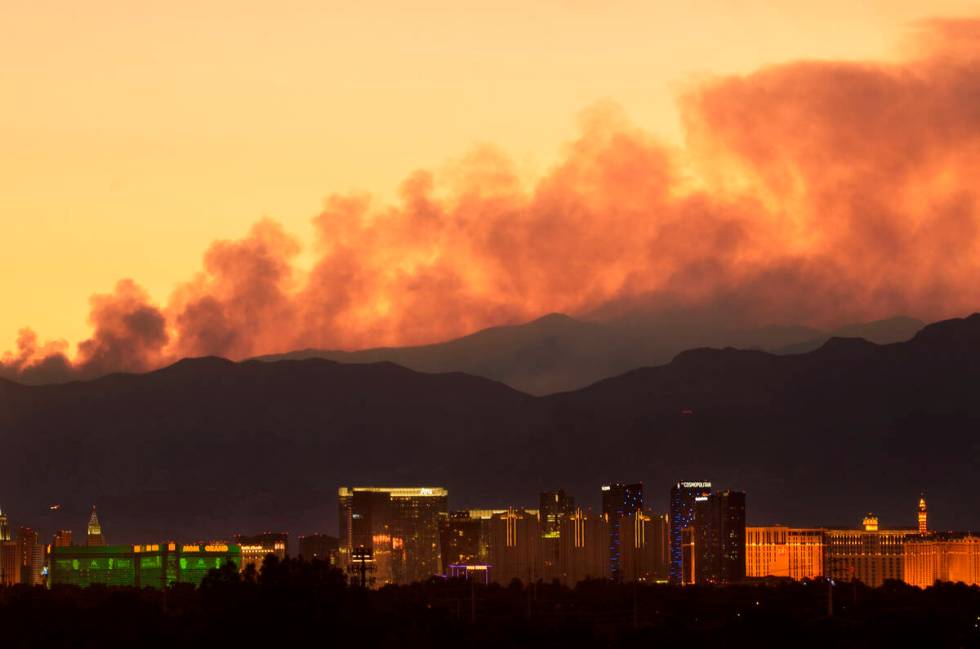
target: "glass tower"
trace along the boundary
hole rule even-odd
[[[608,524],[609,534],[609,576],[618,582],[621,578],[622,550],[620,531],[622,516],[635,513],[643,508],[643,490],[642,483],[628,484],[615,483],[601,486],[602,502],[602,512]]]
[[[440,573],[439,530],[440,518],[448,515],[448,491],[440,487],[340,487],[338,494],[340,529],[340,552],[342,565],[348,566],[357,548],[370,549],[373,557],[375,585],[381,586],[387,583],[403,584],[421,581]]]
[[[683,530],[692,524],[695,518],[695,503],[706,501],[711,492],[711,483],[707,481],[680,481],[671,489],[670,506],[670,560],[669,579],[672,584],[681,584],[683,571]]]

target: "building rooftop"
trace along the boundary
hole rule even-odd
[[[355,487],[340,487],[337,494],[341,497],[351,496],[355,492],[389,493],[394,498],[435,497],[448,497],[448,489],[441,487],[388,487],[366,486],[359,486]]]

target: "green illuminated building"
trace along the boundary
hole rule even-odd
[[[229,562],[240,565],[241,559],[241,550],[239,546],[220,543],[206,545],[166,543],[128,546],[110,546],[92,547],[72,546],[51,548],[49,581],[53,585],[72,585],[84,587],[94,584],[104,584],[110,586],[122,586],[163,588],[175,583],[188,583],[199,585],[210,570],[219,568]]]

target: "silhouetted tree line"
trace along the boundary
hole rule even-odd
[[[390,586],[374,591],[348,585],[344,575],[323,562],[267,558],[259,572],[252,567],[241,574],[231,565],[211,572],[198,589],[182,583],[167,589],[40,587],[17,586],[0,588],[0,647],[128,647],[134,649],[162,647],[386,647],[500,648],[505,647],[731,647],[744,645],[802,647],[980,647],[980,588],[944,583],[922,591],[894,581],[874,590],[858,584],[837,584],[829,601],[826,582],[799,583],[773,580],[728,587],[683,587],[583,582],[572,588],[549,583],[480,586],[462,581],[436,579],[407,586]]]

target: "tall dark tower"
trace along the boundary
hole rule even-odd
[[[562,488],[558,490],[540,493],[540,506],[539,510],[541,539],[540,544],[541,566],[541,574],[545,579],[552,578],[561,574],[560,560],[561,554],[561,532],[563,519],[573,516],[575,512],[575,502],[573,497],[566,494]]]
[[[745,534],[746,521],[745,492],[723,491],[712,494],[705,499],[697,501],[695,505],[694,533],[695,543],[694,552],[696,556],[694,573],[697,584],[731,584],[744,580],[746,572]]]
[[[609,531],[609,574],[614,581],[620,581],[622,564],[621,522],[622,517],[642,509],[643,505],[643,490],[642,483],[628,484],[615,483],[601,486],[602,500],[602,513],[607,522]]]
[[[102,531],[101,525],[96,512],[96,508],[93,504],[87,528],[87,545],[91,547],[94,546],[105,546],[106,544]]]
[[[575,499],[565,493],[562,488],[556,491],[540,493],[540,507],[539,511],[541,523],[542,536],[557,535],[560,529],[560,521],[562,517],[572,515],[575,511]]]
[[[683,481],[678,483],[671,489],[670,506],[670,556],[669,579],[672,584],[681,584],[683,572],[683,546],[682,542],[683,530],[692,524],[694,520],[696,503],[706,501],[711,492],[711,483],[707,481]]]

